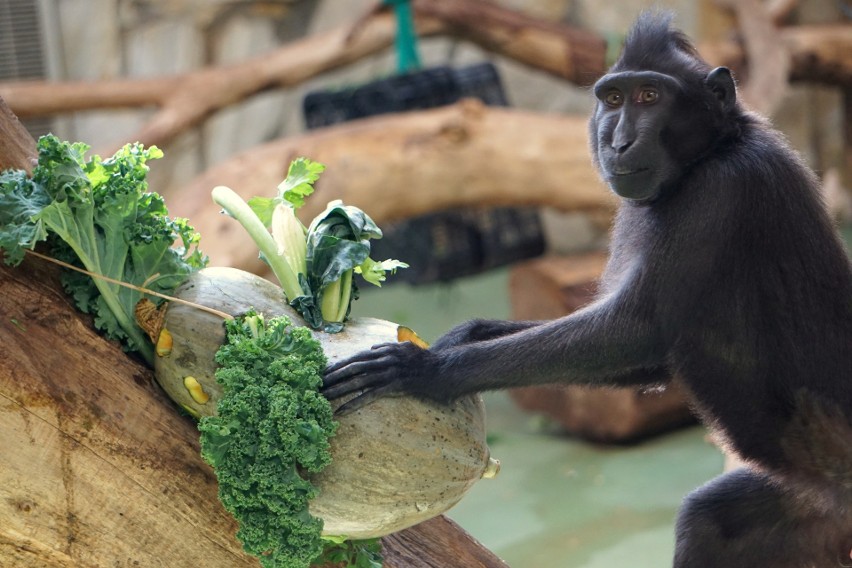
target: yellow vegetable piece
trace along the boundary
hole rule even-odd
[[[156,345],[156,354],[161,357],[166,357],[170,355],[173,347],[173,339],[171,333],[165,327],[160,333]]]
[[[210,397],[203,389],[202,385],[192,376],[188,376],[184,378],[184,385],[192,397],[194,401],[200,404],[206,404],[210,398]]]
[[[200,419],[201,417],[200,413],[196,410],[184,404],[180,404],[180,405],[184,411],[185,411],[191,416],[197,419]]]
[[[430,345],[421,338],[411,329],[405,326],[399,325],[397,332],[398,342],[402,342],[409,341],[415,345],[423,349],[427,349]]]

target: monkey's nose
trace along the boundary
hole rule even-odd
[[[633,144],[633,140],[619,140],[621,141],[614,140],[611,145],[617,154],[622,154],[628,150]]]

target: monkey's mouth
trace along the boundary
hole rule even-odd
[[[621,177],[626,177],[648,172],[650,168],[625,168],[613,168],[611,171],[611,175],[616,178]]]

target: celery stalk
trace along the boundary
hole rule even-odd
[[[290,266],[291,270],[297,274],[307,274],[306,257],[307,242],[304,227],[295,215],[294,211],[290,206],[283,204],[277,204],[273,211],[271,226],[272,237],[277,247],[278,255],[284,257]]]
[[[329,285],[323,290],[321,304],[321,313],[324,320],[332,323],[343,322],[349,307],[352,284],[352,270],[346,270],[340,278]]]
[[[212,199],[240,223],[253,239],[281,285],[287,298],[291,301],[303,294],[297,275],[285,259],[277,254],[278,248],[273,238],[261,221],[244,200],[232,190],[225,186],[217,186],[212,191]]]
[[[337,313],[333,322],[342,322],[346,316],[349,306],[352,287],[353,270],[346,270],[339,281],[340,285],[340,301]]]
[[[320,309],[323,319],[327,322],[338,322],[337,315],[340,309],[341,293],[341,281],[344,279],[342,278],[333,282],[323,289]]]

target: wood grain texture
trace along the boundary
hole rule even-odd
[[[56,271],[40,262],[26,260],[19,268],[0,268],[0,345],[0,431],[5,449],[0,469],[0,559],[14,558],[17,566],[43,566],[46,560],[83,566],[139,565],[168,567],[202,555],[209,566],[257,566],[257,561],[243,554],[234,536],[236,525],[218,502],[215,475],[199,456],[198,434],[193,421],[180,415],[153,380],[151,371],[96,334],[87,320],[79,316],[58,285]]]

